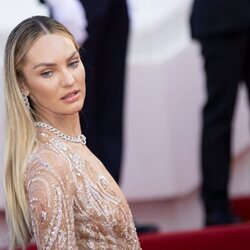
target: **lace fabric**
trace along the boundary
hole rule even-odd
[[[141,249],[131,213],[127,203],[119,188],[107,173],[103,165],[92,154],[88,151],[80,155],[72,150],[70,146],[60,139],[47,132],[39,131],[36,146],[29,160],[25,178],[25,187],[29,208],[32,228],[34,236],[38,249],[126,249],[133,250]]]

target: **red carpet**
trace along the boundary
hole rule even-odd
[[[141,235],[140,238],[141,245],[143,250],[250,250],[250,198],[248,197],[241,197],[236,199],[232,200],[232,205],[234,212],[238,215],[245,221],[249,221],[245,223],[237,225],[232,225],[212,227],[206,229],[194,231],[179,232],[175,233],[164,233],[148,235]]]
[[[174,233],[165,233],[150,235],[140,236],[141,246],[143,250],[250,250],[250,224],[245,223],[237,226],[233,226],[215,227],[207,229],[194,231]]]

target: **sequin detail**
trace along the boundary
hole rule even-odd
[[[103,249],[136,250],[141,249],[136,232],[131,212],[128,205],[112,185],[105,173],[94,168],[91,162],[85,160],[79,155],[71,150],[69,146],[61,140],[54,136],[45,132],[41,132],[38,136],[35,148],[30,158],[26,173],[25,184],[26,192],[30,210],[31,223],[34,236],[38,249]]]

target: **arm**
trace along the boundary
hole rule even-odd
[[[63,157],[48,150],[41,154],[31,163],[26,176],[26,188],[33,233],[34,233],[35,239],[38,249],[77,249],[76,244],[74,228],[73,197],[74,187],[72,183],[72,178],[70,173],[69,164]]]
[[[86,29],[87,25],[87,22],[84,8],[82,4],[81,4],[79,0],[44,0],[45,3],[51,8],[52,12],[53,18],[67,27],[69,31],[73,34],[79,44],[80,45],[87,40],[88,36]]]

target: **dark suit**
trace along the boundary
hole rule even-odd
[[[250,20],[249,9],[250,11],[250,1],[248,0],[194,0],[193,7],[191,17],[191,27],[192,37],[197,38],[213,35],[233,32],[249,26]]]
[[[231,144],[231,127],[238,87],[242,79],[246,84],[249,95],[250,91],[250,0],[195,0],[194,3],[191,16],[191,27],[192,37],[198,39],[201,45],[202,52],[206,77],[207,100],[203,109],[203,120],[201,150],[202,180],[202,194],[207,218],[216,211],[222,214],[231,214],[228,198],[228,184],[230,172]],[[231,221],[221,219],[221,223],[226,223]]]
[[[81,118],[81,124],[82,130],[87,138],[87,145],[92,151],[104,164],[115,180],[119,183],[122,152],[123,109],[124,91],[125,65],[127,46],[129,22],[126,0],[81,0],[85,10],[88,23],[88,32],[89,38],[83,45],[83,49],[81,56],[87,72],[87,86],[86,98]]]

